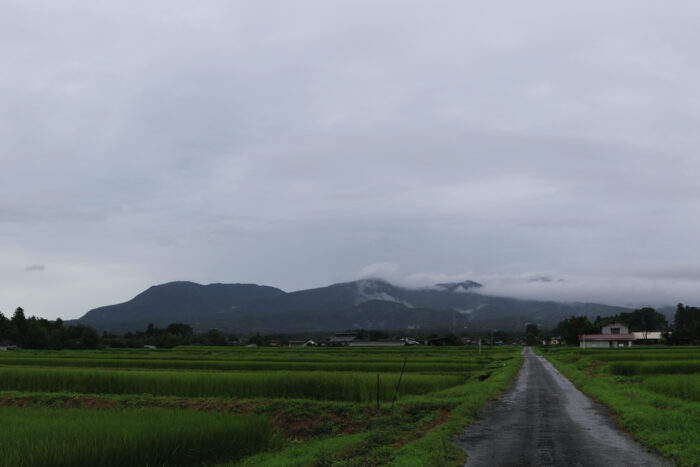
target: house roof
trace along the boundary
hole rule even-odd
[[[633,334],[588,334],[586,335],[579,335],[579,340],[596,341],[628,341],[637,339]]]

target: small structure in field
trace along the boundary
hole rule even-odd
[[[602,334],[593,334],[579,335],[580,348],[608,348],[631,347],[634,340],[635,336],[629,332],[628,326],[622,323],[612,323],[602,327]]]
[[[429,338],[425,340],[425,345],[434,346],[447,346],[454,345],[452,339],[448,337],[435,337],[433,338]]]
[[[288,341],[288,346],[291,347],[305,347],[316,346],[318,345],[315,341],[311,339],[306,339],[308,340],[292,340]]]
[[[18,350],[18,346],[15,341],[2,340],[4,341],[0,341],[0,351],[17,350]]]
[[[635,337],[635,343],[642,343],[655,344],[659,342],[662,337],[662,332],[658,331],[651,332],[631,332]]]
[[[347,333],[338,333],[333,337],[329,340],[328,345],[331,346],[346,346],[356,340],[358,334],[349,332]]]

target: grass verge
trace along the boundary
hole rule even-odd
[[[642,379],[633,379],[596,373],[595,361],[589,366],[580,365],[577,360],[577,350],[569,352],[544,353],[554,366],[586,394],[609,407],[614,413],[620,426],[643,444],[674,460],[681,466],[700,466],[700,403],[646,390]],[[665,378],[685,378],[685,375],[670,375]]]

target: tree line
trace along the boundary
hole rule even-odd
[[[650,307],[641,308],[628,313],[624,312],[614,316],[602,318],[598,316],[592,323],[587,316],[572,316],[560,322],[552,332],[556,335],[560,335],[567,344],[579,344],[578,336],[584,334],[595,334],[600,333],[603,326],[617,322],[626,324],[630,327],[630,331],[641,332],[646,336],[648,332],[661,331],[666,343],[673,345],[692,344],[700,344],[700,308],[687,306],[678,303],[672,327],[670,326],[665,316]]]
[[[150,323],[143,332],[127,332],[123,336],[105,332],[101,335],[92,327],[80,324],[74,325],[67,325],[59,318],[53,321],[33,316],[26,318],[23,308],[19,307],[9,319],[0,311],[0,345],[13,345],[27,349],[49,349],[53,350],[72,349],[97,349],[102,347],[123,348],[140,348],[147,344],[162,348],[170,348],[180,345],[209,345],[220,346],[227,345],[236,340],[235,336],[229,335],[215,329],[202,333],[194,333],[192,327],[183,323],[172,323],[164,328],[158,328]]]
[[[100,338],[97,332],[91,327],[79,324],[74,326],[66,326],[60,318],[53,321],[35,317],[26,317],[23,309],[19,306],[10,319],[0,312],[0,343],[8,345],[16,345],[23,348],[38,349],[97,349],[100,344]]]

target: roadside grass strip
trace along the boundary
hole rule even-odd
[[[392,399],[399,378],[399,374],[383,374],[380,378],[378,392],[376,375],[367,373],[298,372],[284,371],[249,373],[212,373],[185,371],[131,371],[119,370],[22,368],[6,367],[0,369],[0,390],[52,392],[76,392],[94,394],[144,394],[195,397],[234,397],[303,398],[319,400],[334,400],[359,402],[387,401]],[[399,394],[422,394],[447,388],[464,382],[466,377],[455,375],[428,375],[406,374],[401,379]]]
[[[597,365],[606,356],[595,353],[593,358],[577,349],[566,351],[543,353],[553,364],[583,392],[609,407],[615,414],[619,425],[640,442],[675,460],[679,466],[700,466],[700,368],[697,361],[666,359],[662,356],[657,360],[644,360],[637,362],[615,362],[601,366]],[[651,350],[640,349],[637,354],[650,356]],[[679,374],[683,372],[693,374]]]
[[[221,414],[152,409],[126,410],[104,410],[100,411],[80,409],[14,408],[2,407],[0,411],[3,428],[0,433],[0,466],[13,467],[55,466],[59,467],[149,465],[199,465],[212,462],[237,459],[267,449],[272,441],[272,432],[266,419],[258,416],[233,416]]]

